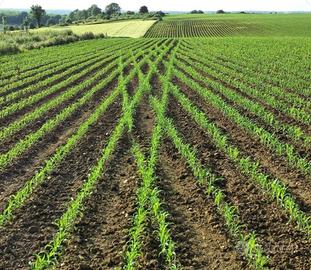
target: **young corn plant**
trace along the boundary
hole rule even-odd
[[[53,239],[52,242],[45,247],[44,251],[40,252],[32,264],[32,269],[38,270],[40,269],[44,269],[52,263],[50,262],[56,262],[57,257],[61,254],[63,243],[70,234],[74,226],[75,220],[82,215],[82,208],[85,200],[89,198],[103,171],[106,162],[114,151],[127,126],[129,114],[133,115],[134,111],[141,99],[144,89],[140,87],[133,98],[133,99],[129,105],[129,108],[119,121],[109,140],[107,146],[103,150],[102,155],[97,164],[93,167],[89,176],[84,183],[81,189],[75,198],[68,206],[67,210],[57,222],[58,230]]]
[[[154,171],[158,158],[158,149],[162,132],[162,125],[156,124],[152,135],[149,159],[147,162],[144,156],[140,149],[138,144],[134,141],[133,143],[132,152],[135,157],[139,172],[142,178],[143,182],[138,192],[137,205],[138,209],[134,218],[133,226],[130,232],[130,240],[128,249],[125,255],[125,259],[126,263],[123,269],[135,269],[137,260],[141,255],[142,238],[147,219],[150,215],[153,217],[158,228],[157,232],[161,248],[161,253],[164,257],[169,269],[177,269],[176,257],[174,250],[174,244],[170,236],[169,228],[167,221],[166,221],[168,214],[161,209],[161,203],[158,194],[159,194],[158,190],[154,187],[155,183]],[[142,81],[147,88],[151,90],[150,80],[152,79],[152,75],[156,72],[156,65],[163,56],[158,57],[154,64],[149,61],[149,72],[144,80],[143,73],[139,73],[139,81]],[[164,113],[167,104],[165,101],[162,105],[162,113]],[[167,91],[163,91],[165,96],[163,100],[167,99]]]
[[[250,157],[243,156],[240,152],[238,148],[230,144],[227,136],[223,134],[221,130],[213,123],[209,121],[205,114],[201,111],[175,86],[171,84],[170,90],[182,107],[188,112],[191,117],[211,138],[215,145],[229,157],[237,166],[241,171],[241,172],[247,176],[263,189],[265,193],[277,201],[279,205],[287,211],[290,219],[294,221],[300,230],[304,231],[311,238],[311,230],[310,219],[306,213],[302,211],[292,196],[287,190],[284,184],[279,179],[273,179],[268,175],[260,171],[258,167],[258,163],[252,161]]]
[[[217,187],[217,182],[221,180],[214,175],[210,169],[206,169],[196,157],[195,152],[191,147],[183,142],[180,136],[170,120],[165,117],[160,117],[167,135],[173,142],[179,153],[185,158],[195,177],[197,178],[198,184],[206,190],[206,194],[214,198],[214,203],[219,213],[223,218],[228,229],[228,230],[233,238],[243,243],[244,247],[243,253],[251,265],[252,265],[257,269],[266,269],[268,258],[263,253],[261,246],[257,243],[257,239],[249,236],[253,233],[245,233],[244,230],[245,226],[241,223],[238,212],[236,207],[227,203],[223,191]],[[159,111],[160,104],[154,101],[153,104],[155,111]],[[249,250],[249,244],[253,244],[251,250]],[[249,242],[249,239],[256,242]]]
[[[307,147],[311,144],[311,137],[304,133],[301,128],[296,126],[281,122],[277,118],[273,113],[267,111],[261,104],[250,99],[245,97],[237,92],[228,89],[221,84],[206,77],[198,73],[203,71],[207,74],[212,74],[213,76],[217,76],[217,72],[213,71],[207,66],[203,64],[196,62],[196,66],[190,70],[189,66],[191,66],[192,61],[189,57],[184,55],[180,55],[180,58],[185,62],[178,61],[178,67],[186,74],[188,74],[199,82],[203,82],[206,86],[207,84],[221,93],[227,98],[232,101],[239,106],[242,106],[252,113],[257,116],[267,124],[277,131],[280,131],[293,141],[300,142]]]
[[[88,129],[90,125],[96,122],[99,117],[114,101],[120,93],[120,88],[117,88],[95,111],[78,129],[76,133],[71,137],[70,137],[65,145],[57,149],[55,153],[51,158],[40,171],[35,174],[35,176],[28,181],[26,183],[20,190],[10,197],[7,205],[4,210],[0,215],[0,227],[3,226],[14,217],[14,212],[22,206],[36,188],[46,180],[46,178],[61,162],[71,151],[77,143],[84,136]],[[104,80],[100,82],[97,86],[87,93],[80,101],[84,103],[92,97],[96,91],[98,91],[106,86],[110,82],[112,81],[117,74],[117,70],[116,72],[109,76]],[[136,70],[132,70],[128,76],[123,80],[126,82],[130,81],[134,77]],[[143,65],[144,61],[142,61],[139,66]],[[139,56],[141,53],[140,51],[137,55]],[[130,60],[125,63],[129,64]],[[128,112],[126,116],[128,120]]]
[[[191,79],[183,73],[175,69],[175,75],[184,83],[189,87],[197,92],[206,101],[214,107],[220,110],[223,114],[249,133],[254,136],[258,137],[262,144],[263,144],[278,155],[282,157],[285,156],[290,166],[299,170],[303,173],[307,175],[311,175],[311,165],[306,158],[300,156],[298,152],[294,150],[293,146],[286,143],[280,142],[277,137],[251,121],[250,119],[245,116],[241,115],[237,110],[229,105],[219,96],[215,94],[210,90],[201,86],[200,84]],[[225,93],[231,91],[225,88],[224,88]],[[214,83],[210,81],[210,85]],[[224,86],[218,86],[222,88]]]

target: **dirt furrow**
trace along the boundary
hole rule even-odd
[[[0,120],[0,127],[4,127],[8,125],[14,121],[21,118],[26,114],[32,111],[36,108],[40,106],[50,100],[60,95],[64,92],[70,87],[71,88],[78,85],[83,82],[90,79],[91,77],[102,69],[109,65],[112,61],[108,61],[110,62],[106,62],[99,67],[78,78],[68,86],[59,88],[58,90],[53,93],[43,97],[39,100],[34,103],[35,104],[28,105],[21,109]],[[100,80],[96,80],[90,85],[93,86]],[[110,70],[106,72],[109,74],[112,70],[111,68]]]
[[[77,223],[74,230],[72,239],[66,244],[64,252],[59,264],[59,269],[114,269],[122,266],[124,253],[128,236],[128,232],[132,224],[132,216],[135,210],[135,203],[136,191],[139,180],[136,171],[135,161],[130,152],[130,140],[126,134],[120,142],[118,147],[110,162],[107,163],[106,169],[101,178],[97,187],[90,198],[85,205],[84,212],[84,216]]]
[[[188,96],[192,102],[200,108],[207,115],[208,119],[213,120],[223,132],[229,136],[231,142],[239,148],[245,155],[250,156],[260,162],[260,166],[263,171],[270,173],[281,180],[283,182],[288,185],[290,191],[297,199],[300,203],[304,211],[311,212],[311,182],[309,178],[311,176],[306,176],[294,169],[290,168],[286,160],[278,156],[261,144],[258,138],[251,136],[244,130],[240,128],[233,122],[222,114],[224,113],[219,110],[206,103],[196,92],[180,82],[176,79],[175,83],[181,88],[182,92]]]
[[[0,234],[0,251],[2,258],[0,266],[5,269],[25,269],[29,261],[33,259],[33,254],[40,251],[43,246],[50,242],[56,229],[53,222],[60,217],[66,209],[69,202],[74,197],[89,173],[91,168],[97,161],[101,154],[101,152],[107,143],[112,131],[117,123],[118,117],[121,114],[120,101],[114,103],[110,108],[99,120],[96,124],[92,126],[82,141],[80,141],[74,150],[48,178],[47,181],[36,190],[29,201],[18,211],[12,225],[4,228]]]
[[[95,94],[91,101],[83,106],[71,116],[55,128],[51,133],[47,134],[31,148],[15,160],[4,170],[0,174],[1,181],[0,184],[0,209],[3,209],[8,198],[12,194],[24,184],[26,180],[30,179],[34,174],[37,171],[43,166],[45,160],[52,156],[57,148],[58,147],[66,142],[66,141],[75,131],[90,115],[94,110],[112,91],[115,88],[116,82],[114,82]],[[52,115],[47,116],[51,119]],[[18,140],[23,138],[21,137],[16,139]]]
[[[247,231],[255,231],[260,242],[271,261],[270,266],[274,269],[309,269],[311,266],[310,254],[311,246],[311,241],[307,239],[306,235],[296,229],[294,225],[288,222],[288,218],[285,212],[272,200],[267,196],[255,185],[244,176],[240,172],[231,161],[212,144],[210,139],[202,129],[198,127],[186,113],[182,109],[176,101],[170,102],[170,115],[174,120],[175,124],[182,134],[186,142],[194,146],[202,163],[209,167],[219,176],[225,180],[221,186],[225,191],[228,200],[233,204],[238,207],[242,222],[247,225]]]
[[[191,172],[187,167],[185,162],[181,157],[173,146],[169,139],[165,139],[161,150],[160,163],[157,171],[158,185],[161,191],[161,196],[164,203],[164,207],[170,215],[171,229],[172,237],[176,244],[176,255],[184,269],[248,269],[247,265],[235,248],[234,243],[227,237],[223,222],[216,213],[212,201],[208,200],[202,191],[197,188],[196,184]]]

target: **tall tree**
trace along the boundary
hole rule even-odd
[[[3,14],[2,18],[3,32],[6,33],[7,25],[6,27],[7,21],[6,15],[5,17]]]
[[[115,15],[121,13],[121,9],[119,5],[116,3],[112,3],[108,5],[107,5],[105,9],[106,14],[110,16],[113,15]]]
[[[102,11],[101,10],[97,5],[93,5],[86,11],[88,11],[88,15],[90,16],[94,16],[94,17],[100,14],[101,14]]]
[[[24,18],[22,25],[26,33],[28,33],[29,28],[30,24],[30,20],[29,20],[28,16]]]
[[[149,13],[149,11],[147,7],[148,6],[142,6],[141,8],[140,6],[139,13],[144,14]]]
[[[37,23],[37,27],[40,28],[41,26],[41,22],[42,18],[46,13],[44,9],[39,5],[33,5],[30,12],[31,16],[35,19]]]

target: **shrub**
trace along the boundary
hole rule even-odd
[[[10,54],[12,53],[16,53],[20,51],[17,45],[15,44],[11,44],[7,42],[3,41],[0,41],[0,55]]]
[[[95,37],[94,33],[90,32],[87,32],[85,33],[80,36],[81,40],[95,39]]]

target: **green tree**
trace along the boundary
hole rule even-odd
[[[29,20],[28,16],[24,18],[22,25],[26,33],[28,32],[30,24],[30,20]]]
[[[112,3],[108,5],[107,5],[105,9],[106,14],[110,16],[113,15],[115,15],[121,13],[121,9],[119,5],[116,3]]]
[[[42,18],[46,13],[44,9],[39,5],[33,5],[30,12],[31,16],[35,19],[37,23],[37,27],[40,28],[41,26],[41,22]]]
[[[148,6],[142,6],[141,8],[140,6],[139,13],[144,14],[149,13],[149,11],[147,7]]]
[[[7,28],[6,23],[7,25],[7,21],[6,16],[3,15],[2,18],[3,32],[6,33]]]
[[[100,14],[101,14],[102,10],[96,5],[92,5],[87,11],[88,11],[88,15],[90,16],[94,16],[94,17]]]

